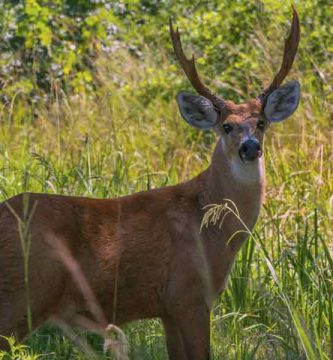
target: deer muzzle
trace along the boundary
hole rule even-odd
[[[251,162],[257,159],[262,156],[262,150],[259,141],[255,139],[249,139],[247,140],[241,144],[239,151],[239,155],[242,161],[245,162]]]

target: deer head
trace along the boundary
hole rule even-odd
[[[183,51],[178,30],[174,31],[170,18],[170,33],[175,53],[187,77],[199,95],[195,95],[187,92],[180,92],[177,96],[178,105],[182,116],[190,125],[202,129],[215,129],[221,136],[225,154],[230,158],[238,156],[243,163],[251,163],[261,157],[264,132],[272,122],[279,122],[289,117],[297,108],[300,97],[300,86],[298,81],[292,81],[282,84],[292,66],[298,47],[300,35],[299,19],[296,11],[293,7],[293,16],[290,33],[285,42],[282,64],[280,69],[269,86],[256,98],[241,104],[226,100],[210,91],[201,81],[196,68],[194,54],[191,59],[187,59]]]

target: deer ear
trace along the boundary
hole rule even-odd
[[[296,109],[298,105],[300,98],[300,85],[298,81],[291,81],[272,92],[268,97],[264,110],[265,115],[268,120],[272,122],[279,122],[291,116]]]
[[[192,94],[185,92],[180,92],[177,96],[177,100],[180,112],[183,118],[191,125],[198,128],[203,129],[208,129],[213,127],[216,125],[218,118],[218,114],[215,109],[211,101],[202,96]]]

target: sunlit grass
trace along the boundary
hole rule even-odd
[[[330,105],[318,96],[304,79],[303,100],[297,113],[284,124],[276,124],[268,131],[266,144],[267,196],[261,216],[251,239],[243,247],[234,267],[227,289],[215,303],[212,318],[212,346],[214,359],[329,359],[333,357],[333,261],[332,257],[333,215],[333,133],[330,124]],[[142,102],[143,76],[147,82],[155,76],[147,68],[167,67],[167,62],[162,64],[143,64],[121,52],[99,66],[101,85],[94,96],[83,95],[71,98],[59,93],[58,100],[46,105],[42,103],[32,106],[18,95],[9,108],[4,107],[0,113],[0,196],[2,200],[24,191],[56,193],[106,198],[178,183],[196,175],[208,165],[215,135],[191,129],[181,120],[174,100],[157,96]],[[163,330],[159,321],[151,320],[124,326],[130,346],[132,359],[166,359]],[[45,355],[47,359],[86,359],[87,355],[57,328],[46,326],[30,337],[28,344],[34,352]],[[80,334],[102,358],[103,338],[86,332]],[[271,263],[279,285],[267,265],[267,259]],[[29,359],[26,348],[22,348],[22,359]],[[122,73],[121,65],[126,62],[126,73]],[[123,84],[114,80],[121,75]],[[289,309],[282,296],[288,299]],[[169,93],[174,91],[170,82]]]

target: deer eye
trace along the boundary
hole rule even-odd
[[[257,128],[262,131],[264,130],[265,126],[264,121],[260,120],[259,120],[257,124]]]
[[[226,134],[230,133],[233,129],[233,127],[229,124],[225,124],[224,123],[223,128]]]

